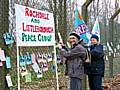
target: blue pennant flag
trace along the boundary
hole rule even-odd
[[[82,39],[87,43],[89,43],[90,35],[91,37],[90,31],[84,21],[82,17],[79,12],[78,7],[76,7],[75,12],[75,21],[74,28],[75,32],[79,34],[80,35],[80,39]]]

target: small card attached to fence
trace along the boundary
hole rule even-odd
[[[6,79],[8,86],[9,87],[13,86],[12,82],[11,77],[12,76],[8,75],[7,74]]]
[[[7,68],[11,68],[10,57],[6,57],[6,66]]]
[[[25,74],[25,79],[26,81],[24,82],[31,82],[31,73],[29,72],[26,76]]]
[[[52,60],[52,55],[50,54],[48,54],[47,57],[48,62],[51,62]]]
[[[47,63],[43,63],[42,66],[42,68],[44,72],[47,71],[48,71],[48,64]]]
[[[28,65],[32,64],[32,59],[31,55],[27,55],[25,56],[26,58],[26,64]]]
[[[3,35],[6,45],[11,44],[14,42],[13,38],[13,34],[11,33],[7,33],[3,34]]]
[[[21,56],[19,56],[20,67],[21,66],[26,66],[25,59],[23,55]]]
[[[20,69],[21,76],[24,76],[28,74],[28,72],[25,66],[22,66]]]
[[[41,63],[43,59],[43,55],[39,53],[37,55],[37,62],[40,63]]]
[[[33,53],[31,54],[32,60],[32,62],[33,64],[37,62],[36,61],[35,53]]]
[[[37,77],[38,78],[42,78],[43,77],[42,70],[41,68],[39,72],[38,70]]]
[[[0,47],[0,59],[1,61],[5,61],[6,59],[5,58],[4,49],[3,51]]]
[[[52,72],[53,74],[56,70],[54,63],[51,67]]]
[[[37,74],[39,70],[40,72],[40,69],[37,63],[34,63],[32,66],[33,69]]]
[[[61,63],[61,59],[60,56],[57,56],[57,62],[58,64]]]

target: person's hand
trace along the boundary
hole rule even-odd
[[[57,48],[61,49],[62,48],[62,44],[58,43],[60,44],[56,45],[56,49]]]
[[[62,42],[58,42],[63,46],[64,46],[64,43]]]

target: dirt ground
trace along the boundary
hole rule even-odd
[[[111,79],[106,79],[103,86],[104,88],[104,90],[120,90],[120,74],[113,76],[113,78]]]

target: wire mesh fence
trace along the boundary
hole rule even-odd
[[[20,67],[20,90],[56,90],[57,87],[55,69],[55,63],[53,59],[54,59],[53,51],[53,47],[50,47],[44,46],[42,47],[19,47],[20,52],[19,53],[21,57],[24,56],[24,57],[28,55],[35,55],[34,59],[36,60],[39,67],[42,68],[42,72],[39,72],[39,75],[34,72],[32,65],[30,65],[26,62],[28,64],[21,66]],[[14,34],[16,26],[15,19],[16,21],[15,10],[15,3],[18,4],[34,8],[36,9],[45,10],[49,11],[49,7],[48,0],[43,1],[37,0],[11,0],[7,1],[0,1],[3,3],[1,12],[0,17],[2,21],[1,23],[2,25],[0,32],[1,32],[0,36],[1,38],[0,43],[2,43],[0,46],[0,48],[5,49],[5,51],[8,53],[4,53],[8,56],[10,56],[11,60],[11,65],[12,65],[10,69],[6,69],[6,67],[4,63],[4,67],[1,68],[0,72],[3,77],[1,77],[4,82],[5,83],[0,82],[1,87],[5,86],[4,87],[4,90],[8,89],[8,88],[5,87],[8,87],[5,79],[5,77],[8,73],[11,77],[11,81],[12,79],[13,86],[9,88],[10,89],[12,90],[16,90],[18,89],[18,85],[17,68],[17,53],[16,48],[16,44],[15,40],[14,43],[9,45],[6,45],[3,38],[3,34],[7,32],[10,33]],[[63,77],[61,77],[59,81],[60,81],[60,86],[62,90],[63,90],[62,86],[63,87],[67,88],[66,85],[67,82],[63,83],[63,80],[67,79]],[[63,68],[61,68],[60,63],[59,66],[58,64],[59,68],[58,70],[60,76],[61,74],[62,76],[62,72]],[[28,78],[24,75],[26,72],[26,70],[29,74]],[[40,61],[44,59],[44,64]],[[48,60],[52,59],[51,60],[51,61]],[[59,63],[59,61],[57,62]],[[6,85],[3,85],[4,84]]]
[[[119,31],[119,26],[120,24],[115,21],[113,23],[113,27],[112,29],[110,25],[111,24],[103,23],[105,24],[100,24],[101,28],[100,26],[101,30],[101,40],[103,45],[104,45],[105,61],[105,78],[103,79],[107,80],[108,78],[108,80],[112,78],[112,77],[118,75],[120,73],[119,71],[120,65],[119,61],[120,63],[120,44],[119,37],[120,39],[119,34],[120,36]],[[113,29],[113,34],[111,31]],[[113,40],[110,39],[112,38]]]
[[[15,8],[14,3],[18,4],[31,7],[37,9],[43,10],[50,11],[49,0],[7,0],[0,0],[1,5],[0,8],[0,26],[1,24],[0,31],[0,48],[4,50],[5,50],[5,54],[6,56],[10,56],[11,62],[11,68],[9,69],[6,68],[5,62],[3,62],[3,66],[1,67],[0,68],[0,80],[1,78],[0,84],[0,88],[3,88],[3,90],[7,90],[8,88],[6,82],[5,77],[8,73],[10,75],[13,83],[13,86],[9,89],[13,90],[17,90],[18,89],[18,85],[17,69],[17,54],[15,41],[14,43],[10,45],[6,45],[4,40],[3,38],[3,34],[7,32],[12,33],[14,33],[16,27],[15,20],[16,20],[15,15]],[[26,77],[22,74],[25,74],[25,71],[24,73],[20,73],[20,80],[21,90],[56,90],[56,76],[54,71],[54,67],[55,61],[54,63],[53,47],[47,47],[43,46],[45,47],[19,47],[20,51],[20,53],[19,51],[20,56],[32,55],[34,54],[39,67],[43,67],[43,65],[39,60],[43,55],[46,62],[44,66],[46,70],[42,72],[44,73],[43,74],[42,78],[38,78],[41,76],[36,74],[35,74],[33,69],[31,65],[26,64],[24,67],[20,66],[20,69],[27,70],[27,72],[30,72],[31,82],[26,82]],[[108,26],[104,26],[107,24],[99,25],[102,27],[100,27],[102,31],[101,36],[101,40],[105,47],[105,61],[106,65],[105,74],[105,78],[109,78],[111,69],[110,64],[111,63],[113,64],[113,75],[116,75],[120,73],[120,69],[119,71],[120,65],[120,32],[119,28],[120,28],[118,23],[114,22],[114,34],[112,38],[114,38],[114,42],[109,42],[109,38],[111,34],[109,33],[111,33],[109,30],[110,28],[109,24]],[[58,62],[58,67],[59,81],[60,89],[62,90],[66,90],[70,87],[68,87],[69,82],[69,78],[65,77],[64,75],[64,71],[65,67]],[[109,57],[112,55],[113,55],[113,62],[111,62]],[[52,57],[52,61],[51,62],[47,61],[49,60],[49,55]],[[114,52],[110,49],[112,45],[113,44],[115,45],[113,46]],[[64,31],[62,31],[64,35],[62,36],[66,36],[66,32],[65,34]],[[58,57],[59,59],[59,51],[57,51]]]

